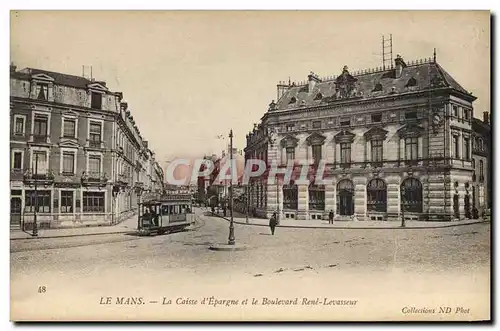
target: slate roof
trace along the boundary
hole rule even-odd
[[[86,88],[88,84],[98,83],[106,87],[106,83],[102,81],[92,81],[84,77],[66,74],[39,69],[33,68],[24,68],[24,69],[11,73],[11,76],[21,79],[29,79],[33,75],[44,74],[53,78],[55,84],[78,88]]]
[[[400,77],[396,79],[396,69],[391,69],[383,71],[363,73],[353,76],[345,71],[337,78],[326,81],[320,81],[316,83],[312,91],[308,91],[308,85],[291,86],[275,104],[274,110],[281,110],[320,105],[336,100],[336,83],[344,84],[350,84],[354,78],[356,89],[351,97],[347,99],[366,99],[400,93],[425,90],[432,84],[433,88],[444,87],[450,87],[457,91],[467,94],[473,99],[476,99],[465,89],[442,67],[438,64],[431,61],[427,62],[404,66]]]

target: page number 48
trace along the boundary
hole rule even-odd
[[[39,286],[38,289],[38,293],[46,293],[46,286]]]

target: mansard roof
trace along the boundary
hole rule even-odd
[[[32,68],[24,68],[24,69],[11,73],[11,77],[27,80],[34,76],[40,75],[47,76],[53,79],[54,84],[61,85],[78,88],[87,88],[91,84],[99,84],[106,87],[106,83],[102,81],[90,80],[84,77],[55,72],[40,69]]]
[[[347,67],[344,67],[341,74],[336,78],[317,82],[310,92],[307,84],[297,86],[292,84],[277,102],[275,108],[277,110],[293,109],[295,108],[315,106],[343,100],[367,99],[401,93],[422,91],[431,88],[449,87],[456,91],[468,95],[472,101],[476,99],[465,89],[442,67],[438,63],[431,61],[424,63],[416,61],[416,63],[403,66],[400,77],[396,77],[396,69],[381,70],[376,72],[369,71],[358,74],[350,74]],[[347,97],[346,93],[339,98],[338,90],[347,87]],[[319,93],[322,97],[318,98]]]

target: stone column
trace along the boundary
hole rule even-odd
[[[356,216],[357,220],[362,221],[366,220],[366,187],[367,181],[366,177],[357,176],[353,178],[354,190],[355,190],[354,195],[354,215]]]
[[[298,202],[297,219],[302,220],[304,220],[309,219],[308,204],[308,185],[306,184],[298,184]]]
[[[325,213],[328,215],[331,209],[335,215],[336,211],[336,203],[335,186],[332,182],[331,180],[328,180],[329,183],[325,185]]]
[[[267,204],[266,217],[269,218],[271,217],[273,212],[278,209],[277,200],[277,186],[275,180],[274,182],[268,183],[267,184]]]
[[[387,217],[388,221],[400,221],[400,214],[401,210],[400,205],[401,201],[400,196],[400,183],[401,179],[400,179],[399,175],[395,174],[394,175],[390,175],[385,178],[387,186]]]

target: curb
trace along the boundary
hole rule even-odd
[[[44,239],[65,238],[69,237],[90,236],[102,235],[119,234],[124,234],[128,233],[133,232],[133,230],[130,230],[126,231],[118,231],[112,232],[92,233],[77,234],[63,235],[58,235],[40,236],[36,237],[16,238],[10,238],[10,240],[23,240],[40,239]]]
[[[323,226],[305,226],[299,225],[295,226],[289,225],[279,225],[276,227],[289,228],[312,229],[338,229],[363,230],[367,230],[371,229],[380,230],[386,229],[395,230],[400,229],[398,230],[412,229],[410,230],[427,229],[433,229],[454,227],[471,225],[483,223],[490,223],[490,221],[477,221],[477,222],[454,224],[433,226],[417,227],[412,226],[402,227],[345,227]],[[234,224],[250,226],[262,226],[267,227],[269,226],[264,224],[246,223],[232,220]],[[216,215],[206,217],[215,217],[223,219],[226,221],[230,222],[230,220],[222,216]]]
[[[58,235],[40,236],[36,237],[14,238],[10,238],[10,240],[22,240],[41,239],[45,239],[66,238],[70,237],[89,236],[103,235],[120,234],[125,234],[132,233],[138,230],[126,230],[128,231],[122,230],[124,231],[105,232],[99,233],[90,233],[74,234],[62,235]],[[198,217],[199,219],[199,215],[195,215]]]

